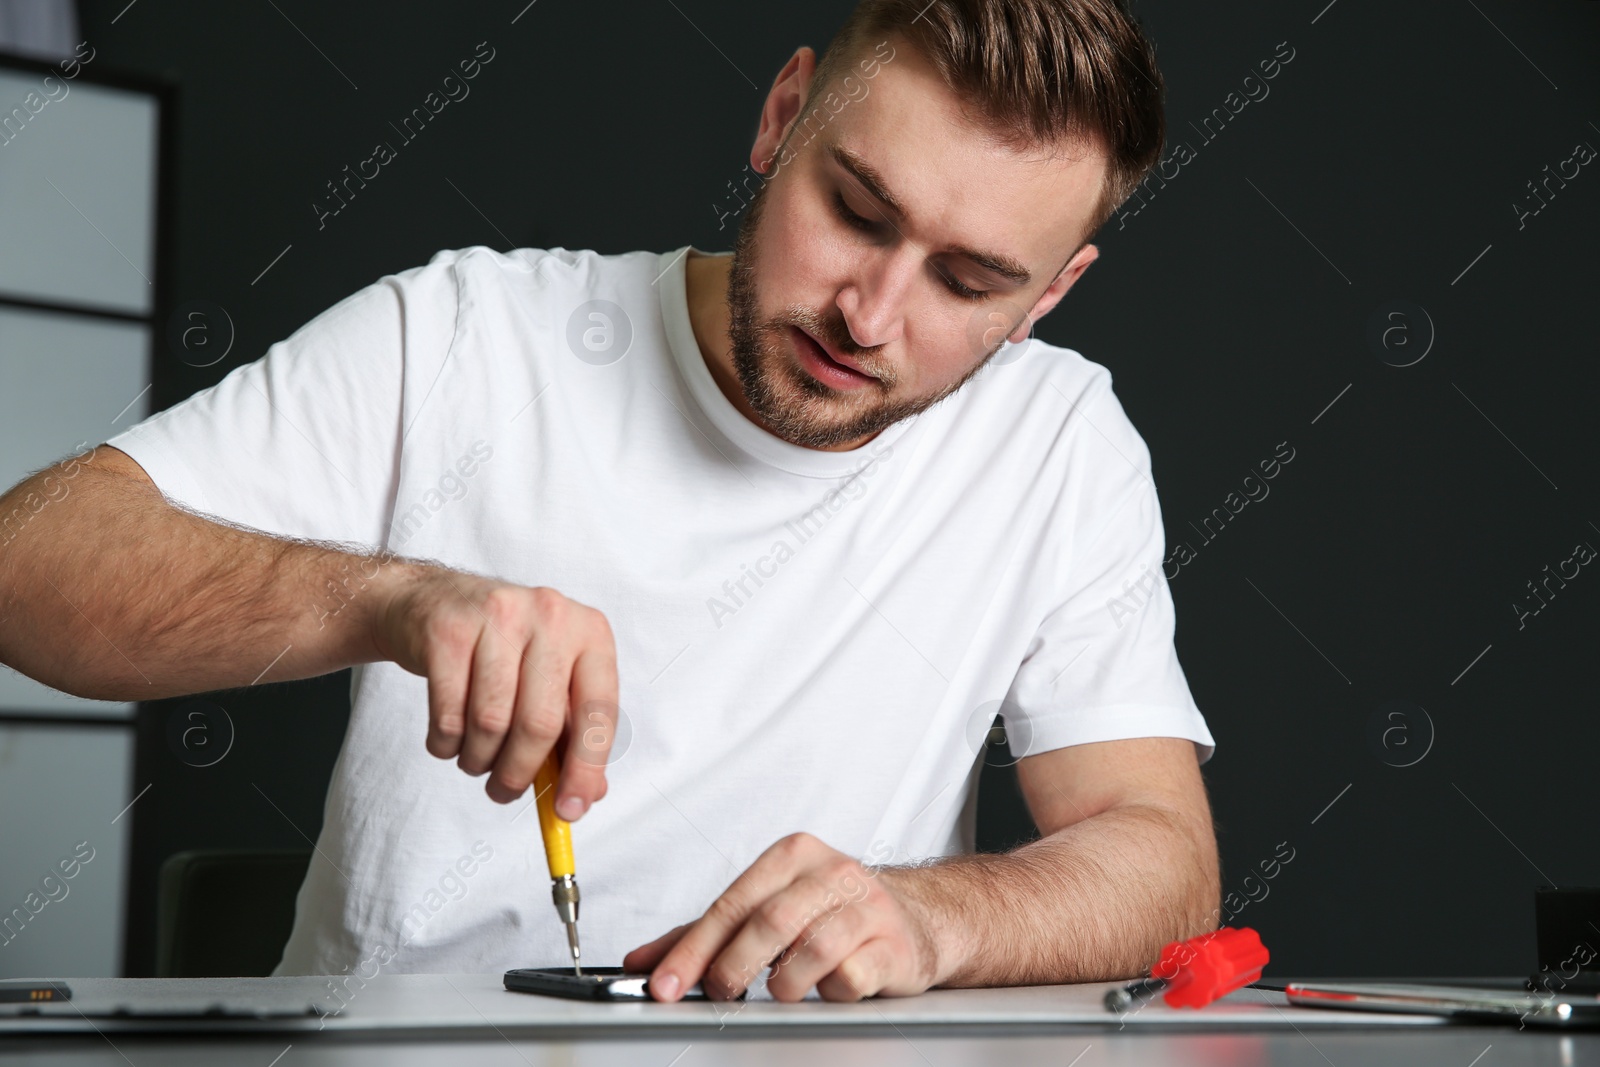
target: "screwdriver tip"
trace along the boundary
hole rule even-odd
[[[575,975],[579,977],[583,975],[580,959],[580,950],[576,924],[568,924],[567,931],[574,964]]]

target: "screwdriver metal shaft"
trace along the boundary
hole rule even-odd
[[[582,977],[578,930],[577,925],[579,913],[580,891],[574,875],[568,874],[552,879],[552,896],[558,915],[565,926],[576,975]]]

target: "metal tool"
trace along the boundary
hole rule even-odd
[[[560,920],[565,926],[576,975],[582,976],[577,925],[579,914],[580,893],[576,878],[570,823],[558,816],[555,810],[555,796],[559,778],[559,771],[552,750],[535,778],[536,802],[552,885],[552,898]]]

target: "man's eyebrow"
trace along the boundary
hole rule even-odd
[[[871,164],[849,149],[836,143],[826,145],[828,152],[838,165],[847,171],[875,197],[902,219],[911,217],[905,207],[888,189],[881,175]],[[971,260],[978,265],[1021,286],[1027,285],[1031,279],[1031,272],[1014,258],[998,253],[992,253],[957,245],[948,247],[947,251]]]

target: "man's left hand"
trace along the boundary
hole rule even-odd
[[[633,974],[650,970],[649,988],[656,1000],[675,1001],[697,981],[712,999],[739,998],[765,967],[773,968],[766,987],[777,1001],[798,1001],[814,986],[825,1000],[848,1001],[875,995],[900,996],[923,992],[936,982],[936,950],[929,922],[895,894],[887,879],[807,833],[787,836],[769,848],[694,922],[680,926],[626,954],[623,969]]]

